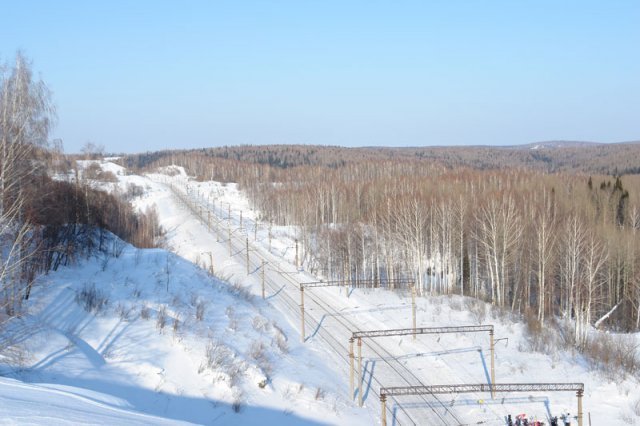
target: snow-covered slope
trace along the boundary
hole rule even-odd
[[[13,323],[10,331],[20,338],[26,355],[19,369],[4,368],[2,373],[32,384],[28,386],[9,380],[0,381],[0,418],[43,423],[49,418],[68,423],[157,423],[137,413],[179,421],[208,424],[219,418],[223,424],[255,424],[265,421],[269,424],[334,423],[339,421],[344,403],[336,394],[336,383],[322,377],[328,366],[297,344],[287,323],[278,323],[278,313],[240,287],[221,282],[187,260],[163,250],[138,250],[114,238],[111,245],[113,252],[82,260],[75,266],[63,268],[40,279],[33,293],[29,314]],[[88,300],[101,301],[94,310],[86,310]],[[39,406],[39,408],[15,412],[16,406]],[[92,299],[82,295],[94,291]]]

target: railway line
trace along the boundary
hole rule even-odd
[[[307,330],[314,330],[307,339],[319,339],[345,363],[340,367],[346,376],[349,363],[348,352],[348,340],[352,332],[364,328],[354,320],[347,318],[337,309],[313,291],[307,291],[305,296],[307,311],[304,319]],[[294,266],[278,257],[259,245],[253,245],[249,259],[249,271],[257,272],[265,264],[264,284],[272,295],[278,294],[270,300],[292,319],[299,319],[299,306],[297,298],[299,290],[299,282],[293,277],[299,273]],[[364,381],[368,375],[369,384],[363,386],[367,402],[373,401],[370,407],[378,415],[377,389],[393,384],[401,386],[424,386],[428,384],[375,339],[365,339],[362,346],[372,358],[383,364],[375,366],[375,375],[372,367],[365,367]],[[441,400],[434,394],[419,396],[408,404],[391,396],[388,407],[393,407],[392,417],[396,425],[456,425],[475,424],[479,422],[462,419],[450,404]],[[219,206],[211,205],[205,200],[197,196],[195,191],[181,188],[166,182],[160,182],[165,184],[176,198],[212,232],[225,237],[220,244],[230,244],[232,254],[237,255],[246,251],[246,242],[249,237],[248,233],[229,232],[233,218]],[[227,223],[227,229],[223,229],[225,219]],[[376,394],[371,400],[372,392]],[[495,420],[499,420],[497,414]]]

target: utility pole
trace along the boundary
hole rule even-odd
[[[358,348],[358,392],[359,406],[361,407],[363,406],[362,383],[362,374],[363,376],[362,367],[362,339],[358,337],[358,344],[357,342]]]
[[[209,210],[207,210],[208,215],[207,218],[208,230],[210,233],[211,229],[211,211]]]
[[[265,262],[266,261],[262,260],[261,269],[261,282],[262,298],[264,301],[265,297]]]
[[[228,235],[229,251],[229,255],[231,258],[232,254],[232,250],[231,233],[231,229],[229,224],[228,226]]]
[[[578,409],[577,418],[578,422],[578,426],[583,426],[583,408],[582,404],[583,390],[579,390],[577,391]]]
[[[354,368],[355,370],[354,363],[354,339],[352,336],[349,340],[349,360],[350,364],[349,367],[350,393],[349,398],[353,400],[354,388]]]
[[[273,221],[271,218],[268,230],[269,252],[270,251],[271,253],[272,243],[272,229]]]
[[[416,296],[415,283],[411,288],[412,308],[412,315],[413,335],[413,340],[417,339],[416,338]]]
[[[386,397],[385,393],[380,395],[381,407],[381,424],[382,426],[386,426],[387,425],[386,418]]]
[[[258,241],[257,240],[257,234],[258,224],[257,220],[258,219],[254,220],[254,242]]]
[[[493,400],[495,397],[495,392],[494,388],[495,384],[495,350],[494,333],[493,329],[489,331],[490,337],[490,353],[491,361],[490,359],[491,367],[491,394]]]
[[[301,304],[300,302],[301,318],[301,327],[300,331],[301,335],[301,342],[304,343],[305,341],[305,334],[304,313],[304,287],[300,286],[300,298]]]
[[[247,236],[246,238],[246,255],[247,271],[247,275],[251,274],[250,273],[250,269],[249,248],[249,240]]]
[[[299,264],[298,245],[298,240],[296,237],[295,244],[295,260],[296,270],[300,269],[299,268]]]

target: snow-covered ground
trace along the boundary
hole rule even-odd
[[[269,238],[268,225],[259,221],[254,239],[254,223],[260,216],[233,184],[189,181],[182,168],[173,168],[171,177],[163,173],[146,176],[127,175],[121,167],[108,162],[101,165],[119,178],[117,183],[101,184],[108,189],[136,184],[146,191],[133,201],[139,210],[155,206],[167,235],[168,252],[113,245],[119,257],[95,257],[40,278],[27,315],[11,325],[17,337],[26,334],[13,355],[21,367],[8,368],[8,360],[0,360],[0,416],[2,423],[29,424],[159,424],[185,422],[205,424],[375,424],[380,422],[379,385],[434,384],[488,383],[488,338],[487,333],[386,338],[364,347],[364,408],[360,408],[350,399],[346,350],[351,331],[411,327],[410,299],[407,294],[365,289],[352,290],[348,298],[338,287],[307,290],[307,342],[300,343],[297,283],[318,279],[295,268],[294,230],[274,227]],[[591,370],[578,355],[562,351],[546,354],[530,352],[523,325],[487,309],[473,308],[469,299],[454,297],[418,297],[418,327],[493,324],[496,330],[496,382],[585,382],[585,426],[589,415],[593,425],[640,424],[640,396],[636,379],[612,381]],[[506,414],[526,413],[539,419],[577,410],[575,393],[498,394],[493,401],[488,394],[438,395],[438,400],[413,397],[400,397],[387,402],[389,424],[503,424]],[[94,286],[108,298],[108,305],[97,313],[88,312],[75,301],[79,291]],[[261,262],[266,261],[267,299],[261,300]],[[192,211],[175,194],[200,202],[207,209]],[[247,275],[245,240],[250,240],[250,269]],[[203,319],[197,320],[198,303],[207,303]],[[158,317],[163,309],[167,318],[164,328],[158,328]],[[231,256],[227,236],[232,231]]]

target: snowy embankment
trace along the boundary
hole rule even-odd
[[[321,322],[303,345],[299,343],[297,310],[283,310],[281,301],[289,287],[268,293],[267,301],[260,300],[260,278],[254,269],[248,276],[243,252],[234,250],[231,255],[224,235],[218,236],[179,203],[166,183],[185,186],[188,180],[181,168],[172,168],[178,175],[127,176],[124,170],[111,162],[101,166],[118,177],[118,182],[98,184],[110,190],[116,187],[125,192],[131,183],[143,188],[145,193],[132,201],[141,211],[155,204],[162,226],[166,229],[168,250],[139,250],[115,243],[111,252],[121,252],[117,258],[101,255],[40,278],[27,316],[13,323],[13,330],[22,341],[13,357],[20,360],[20,369],[4,367],[0,379],[0,417],[16,423],[52,424],[102,423],[123,424],[191,422],[205,424],[376,424],[379,420],[379,403],[371,377],[384,377],[384,360],[364,350],[365,408],[359,409],[348,400],[347,364],[319,339],[320,326],[346,343],[348,335],[340,329],[339,319],[349,320],[360,329],[406,328],[411,322],[410,298],[406,294],[356,288],[348,298],[336,288],[318,288],[312,291],[340,314],[326,315],[311,305],[308,314]],[[614,380],[595,372],[577,354],[561,351],[545,354],[532,352],[523,325],[465,297],[418,297],[418,326],[494,324],[496,329],[496,382],[585,382],[585,416],[590,413],[593,424],[640,424],[640,396],[636,379]],[[387,351],[425,384],[488,383],[488,336],[481,334],[453,335],[387,338],[380,340]],[[488,395],[443,395],[439,397],[455,415],[469,423],[502,425],[506,414],[526,413],[539,419],[568,412],[575,414],[576,399],[573,393],[540,393],[514,395],[504,394],[492,401]],[[195,195],[214,205],[220,218],[226,217],[241,247],[260,214],[250,210],[248,202],[233,184],[190,182]],[[293,230],[273,227],[269,239],[267,225],[260,223],[251,250],[269,259],[280,271],[295,262]],[[76,298],[79,293],[94,286],[108,299],[108,304],[89,313]],[[389,402],[389,412],[421,415],[425,402],[408,397],[403,408]],[[295,272],[298,283],[318,279],[304,272]],[[237,236],[240,210],[243,214],[245,234]],[[224,279],[215,279],[205,271],[211,270]]]
[[[15,320],[1,339],[15,343],[0,359],[0,416],[3,424],[177,424],[185,422],[200,424],[364,424],[342,395],[342,385],[325,374],[330,369],[319,356],[301,346],[290,324],[267,303],[253,296],[234,275],[233,265],[223,272],[232,282],[222,281],[183,257],[161,249],[139,250],[115,238],[108,244],[109,250],[39,278],[32,294],[27,314]],[[146,188],[146,194],[136,202],[142,207],[156,203],[165,219],[163,225],[169,229],[168,245],[192,248],[196,256],[215,258],[203,253],[204,247],[197,248],[197,234],[189,231],[187,213],[175,204],[166,190],[139,176],[122,176],[116,165],[109,165],[119,177],[122,188],[133,182]]]

